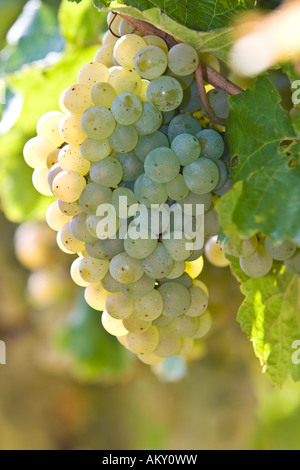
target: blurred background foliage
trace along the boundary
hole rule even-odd
[[[235,320],[242,297],[229,269],[217,269],[206,263],[201,277],[210,289],[214,326],[208,337],[188,363],[169,364],[169,369],[152,369],[140,363],[102,329],[99,314],[85,305],[81,290],[71,282],[69,274],[71,258],[60,253],[56,246],[55,235],[44,223],[45,210],[51,199],[38,195],[31,183],[32,172],[23,161],[22,150],[25,142],[34,135],[37,120],[46,111],[58,109],[59,92],[76,81],[77,72],[83,64],[91,60],[106,29],[106,17],[92,7],[92,0],[85,0],[79,5],[63,0],[0,0],[0,90],[5,98],[0,115],[0,258],[2,268],[0,272],[0,338],[7,343],[7,366],[0,366],[0,449],[282,449],[300,449],[300,384],[287,383],[282,390],[274,389],[261,373],[260,366],[253,356],[252,347]]]

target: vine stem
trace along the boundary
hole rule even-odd
[[[223,76],[207,64],[201,63],[201,72],[205,81],[210,84],[216,88],[219,88],[227,92],[228,94],[233,95],[239,94],[244,92],[244,90],[236,85],[232,82]],[[138,31],[144,35],[155,35],[160,37],[165,40],[170,48],[179,43],[174,37],[151,24],[146,22],[147,21],[137,19],[119,12],[119,14],[121,17]]]
[[[206,92],[204,84],[202,65],[201,63],[196,71],[196,78],[199,94],[203,108],[207,116],[211,121],[221,125],[225,127],[226,121],[219,118],[214,115],[209,106],[207,101]]]

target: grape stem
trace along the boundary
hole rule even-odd
[[[223,90],[227,92],[228,94],[233,95],[239,94],[244,92],[244,90],[236,85],[232,82],[223,76],[207,64],[201,63],[203,80],[215,87]],[[170,48],[174,46],[179,43],[174,37],[167,33],[159,29],[153,25],[142,20],[137,19],[119,12],[119,14],[121,17],[138,31],[144,35],[155,35],[160,37],[164,39]]]
[[[223,126],[225,126],[226,122],[226,121],[216,117],[210,108],[207,101],[206,92],[204,84],[203,72],[202,68],[202,64],[201,63],[196,71],[196,80],[200,98],[201,100],[202,106],[207,116],[211,121]]]

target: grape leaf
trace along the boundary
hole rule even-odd
[[[250,237],[259,231],[271,237],[276,243],[290,237],[300,244],[300,144],[290,116],[280,105],[280,96],[272,83],[265,77],[259,77],[256,81],[253,88],[242,94],[229,98],[231,110],[227,124],[227,136],[232,160],[234,188],[218,201],[217,207],[223,231],[229,238]]]
[[[233,18],[239,13],[245,10],[249,5],[247,1],[243,0],[204,0],[200,2],[199,0],[128,0],[119,3],[131,6],[143,11],[155,8],[161,10],[161,12],[167,15],[173,20],[191,29],[199,31],[210,31],[214,29],[223,28],[229,26],[232,22]],[[95,0],[95,5],[101,7],[108,6],[111,2],[108,0]]]
[[[253,344],[254,350],[262,365],[264,371],[275,385],[282,385],[287,376],[291,376],[296,381],[300,381],[300,365],[293,364],[293,343],[300,340],[300,279],[280,266],[275,268],[273,272],[262,278],[256,279],[251,279],[242,272],[239,266],[239,261],[230,257],[233,271],[240,282],[242,282],[241,289],[246,298],[239,311],[238,319],[244,332],[248,335]]]
[[[111,5],[103,10],[107,11],[111,10],[122,13],[147,22],[167,33],[173,36],[176,40],[190,44],[200,52],[213,54],[219,59],[225,62],[229,62],[229,52],[230,48],[233,43],[233,37],[234,27],[227,25],[231,22],[228,22],[220,12],[218,30],[209,32],[212,29],[217,27],[211,17],[213,15],[212,4],[222,4],[225,12],[230,4],[232,8],[232,13],[242,11],[246,4],[238,1],[228,2],[198,2],[198,0],[170,2],[155,1],[155,3],[147,1],[136,2],[132,1],[128,6],[123,3],[94,0],[95,5],[99,7]],[[191,29],[191,24],[187,21],[186,16],[182,16],[182,9],[180,4],[189,5],[189,9],[195,6],[193,13],[194,20],[198,20],[196,29],[200,30],[203,29],[201,32]],[[179,4],[181,13],[174,16],[174,5],[176,6],[175,13]]]

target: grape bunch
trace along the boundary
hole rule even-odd
[[[47,112],[37,123],[37,136],[28,141],[24,148],[24,159],[33,169],[33,183],[36,189],[44,195],[57,197],[49,207],[46,218],[49,226],[57,232],[57,243],[63,252],[78,255],[71,267],[71,276],[75,283],[85,288],[85,298],[89,305],[102,313],[102,323],[105,329],[147,364],[157,364],[169,357],[188,354],[192,349],[195,341],[208,333],[212,320],[208,308],[209,297],[207,287],[197,279],[203,266],[203,247],[191,248],[195,229],[178,229],[178,217],[172,217],[174,207],[189,208],[188,217],[193,228],[203,223],[197,216],[197,206],[202,206],[204,213],[204,240],[216,236],[221,228],[214,207],[217,201],[231,186],[230,166],[226,147],[222,134],[213,128],[203,128],[199,120],[201,107],[195,76],[199,63],[198,52],[188,44],[178,44],[170,49],[161,37],[136,35],[127,23],[118,16],[112,25],[113,30],[106,33],[93,61],[80,69],[77,82],[64,90],[59,99],[60,111]],[[224,118],[228,113],[228,106],[222,90],[210,89],[208,93],[208,100],[217,115]],[[154,214],[159,216],[154,224]],[[136,238],[137,231],[143,236]]]

